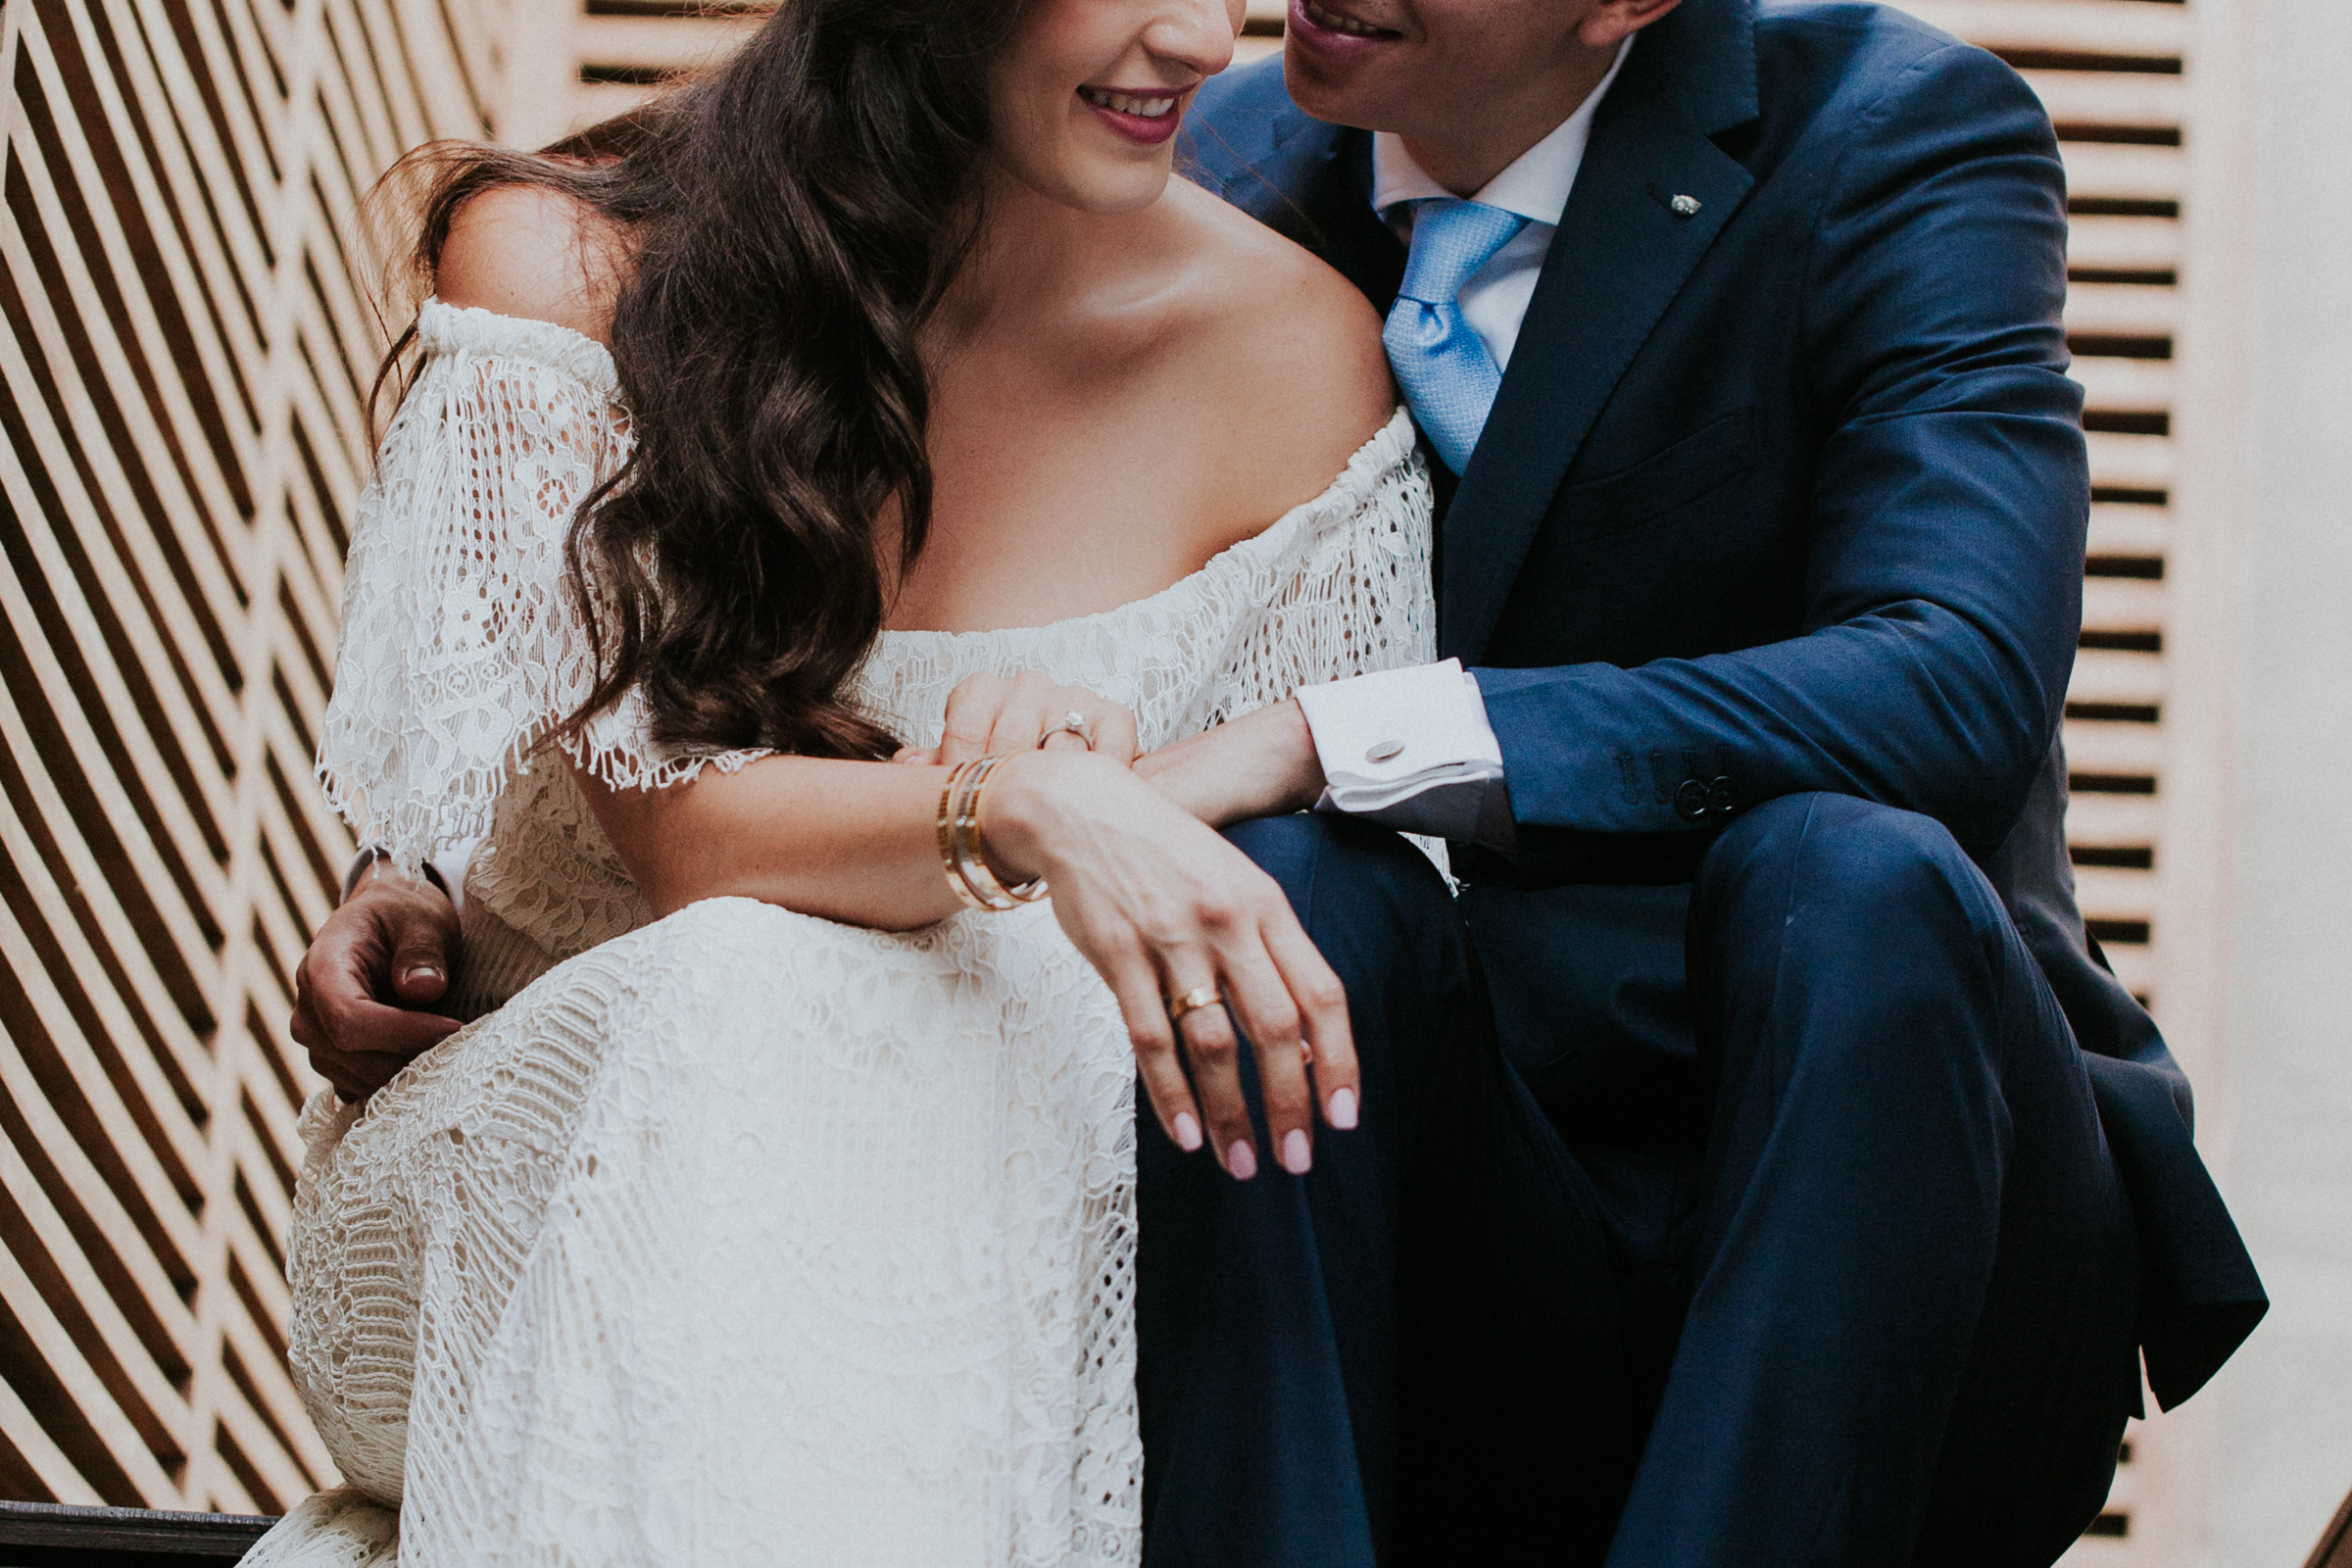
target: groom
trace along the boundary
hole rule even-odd
[[[2058,732],[2077,634],[2088,494],[2079,388],[2066,378],[2064,182],[2048,119],[2021,79],[1991,56],[1872,5],[1679,0],[1292,0],[1284,59],[1211,81],[1188,121],[1193,177],[1321,254],[1384,312],[1392,366],[1437,462],[1443,651],[1471,669],[1393,672],[1309,692],[1161,758],[1222,787],[1231,815],[1323,807],[1449,837],[1503,1044],[1597,1195],[1646,1443],[1606,1561],[1614,1568],[1756,1564],[2047,1564],[2097,1512],[2144,1369],[2167,1407],[2196,1392],[2263,1314],[2261,1285],[2191,1142],[2189,1090],[2148,1016],[2107,969],[2073,902]]]

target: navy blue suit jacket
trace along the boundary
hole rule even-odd
[[[1686,880],[1721,823],[1753,802],[1808,790],[1845,793],[1934,816],[1971,851],[2000,892],[2073,1025],[2143,1237],[2143,1347],[2153,1389],[2168,1406],[2195,1391],[2252,1327],[2266,1304],[2252,1265],[2191,1141],[2189,1090],[2154,1025],[2084,936],[2064,839],[2065,772],[2057,741],[2079,629],[2088,487],[2079,387],[2067,377],[2064,177],[2048,118],[2021,78],[1993,56],[1877,5],[1688,0],[1639,40],[1602,107],[1488,424],[1458,486],[1441,475],[1440,598],[1442,647],[1476,669],[1503,754],[1520,848],[1515,864],[1474,856],[1471,875],[1531,885]],[[1404,250],[1370,209],[1370,135],[1315,122],[1291,103],[1274,62],[1212,80],[1190,116],[1185,148],[1191,176],[1322,255],[1385,312],[1401,277]]]

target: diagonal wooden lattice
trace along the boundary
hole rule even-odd
[[[0,1496],[275,1512],[334,1475],[285,1374],[282,1244],[296,1160],[295,1110],[312,1081],[286,1040],[289,978],[309,932],[329,908],[351,844],[310,779],[330,666],[348,517],[368,448],[364,395],[381,348],[345,250],[359,197],[397,153],[432,135],[482,134],[491,53],[479,4],[422,0],[3,0],[5,210],[0,222]]]

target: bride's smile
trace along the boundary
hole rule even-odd
[[[1157,145],[1173,135],[1179,122],[1176,111],[1181,96],[1153,89],[1130,91],[1109,88],[1082,87],[1079,95],[1100,113],[1104,122],[1118,134],[1145,145]]]
[[[1179,5],[1153,0],[1034,0],[1023,8],[991,72],[992,157],[1010,174],[1052,200],[1100,215],[1134,212],[1157,200],[1173,168],[1173,141],[1185,109],[1202,82],[1228,66],[1242,20],[1242,0],[1189,0]]]

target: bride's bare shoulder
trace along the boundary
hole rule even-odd
[[[1190,312],[1201,370],[1200,396],[1228,410],[1250,434],[1245,446],[1267,483],[1289,467],[1313,480],[1315,494],[1395,413],[1397,400],[1381,340],[1382,320],[1366,298],[1339,272],[1305,250],[1205,191],[1181,183],[1173,189],[1198,255],[1198,302]]]
[[[553,322],[606,342],[627,252],[617,228],[597,210],[555,188],[525,184],[502,184],[468,198],[453,216],[435,272],[435,293],[444,303]]]

